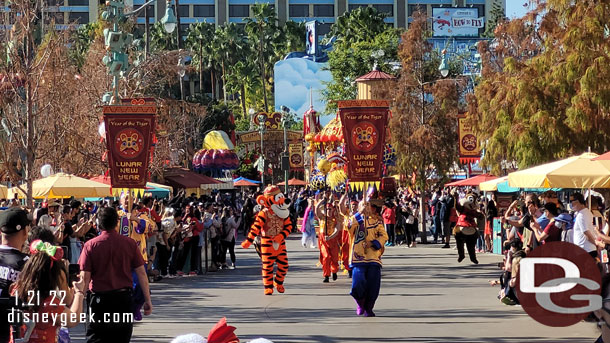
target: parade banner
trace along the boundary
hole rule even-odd
[[[304,167],[303,148],[303,144],[301,143],[298,143],[294,144],[289,144],[289,154],[290,168],[293,169],[303,169]]]
[[[382,166],[387,123],[389,118],[389,102],[384,100],[347,100],[338,102],[339,114],[345,139],[345,152],[347,163],[347,171],[350,187],[355,190],[366,190],[371,185],[375,185],[379,190],[382,173]]]
[[[459,148],[459,155],[460,163],[472,163],[476,162],[481,158],[480,149],[478,139],[474,133],[472,126],[469,122],[468,114],[462,114],[458,116],[458,126]]]
[[[155,116],[157,109],[153,99],[123,99],[121,105],[105,105],[103,110],[106,132],[106,139],[111,180],[111,184],[114,189],[129,188],[144,189],[148,178],[148,168],[152,141],[155,128]]]

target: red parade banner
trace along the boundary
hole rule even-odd
[[[366,188],[368,182],[380,183],[382,175],[382,165],[386,134],[386,129],[390,113],[388,100],[347,100],[345,101],[338,101],[339,115],[341,121],[345,143],[347,166],[347,174],[351,185],[358,189]]]
[[[151,148],[155,126],[155,117],[157,109],[154,99],[122,99],[122,104],[104,106],[103,110],[106,133],[106,138],[112,188],[145,188],[148,176],[148,168]]]
[[[468,114],[466,113],[460,113],[458,116],[458,126],[459,148],[459,157],[460,163],[475,163],[480,160],[481,154],[481,150],[479,146],[479,142],[469,121]]]

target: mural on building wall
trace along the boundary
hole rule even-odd
[[[326,103],[322,98],[321,92],[325,87],[324,82],[329,82],[333,79],[330,71],[324,69],[328,64],[315,62],[306,58],[289,58],[278,62],[274,65],[275,89],[275,111],[281,111],[281,106],[287,106],[294,113],[301,117],[310,107],[310,89],[314,108],[319,112],[323,111],[326,107]],[[334,116],[321,116],[321,124],[324,125],[330,121]]]

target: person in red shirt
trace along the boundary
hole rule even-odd
[[[198,258],[197,254],[200,236],[199,235],[203,230],[203,224],[197,218],[195,215],[193,206],[188,205],[186,208],[186,212],[182,219],[182,223],[188,227],[183,231],[184,239],[184,248],[178,262],[179,270],[183,268],[187,257],[190,251],[190,271],[189,275],[192,276],[197,275],[198,265]]]
[[[97,320],[105,317],[112,318],[118,313],[118,317],[123,318],[124,314],[133,312],[133,285],[132,270],[135,270],[137,276],[145,298],[143,307],[145,315],[150,315],[153,309],[150,294],[149,285],[144,266],[145,262],[135,241],[128,237],[120,235],[116,230],[119,219],[117,211],[111,207],[100,209],[98,216],[98,221],[101,234],[85,243],[79,261],[81,272],[81,277],[90,292],[89,301],[89,309],[96,320],[88,323],[86,333],[88,343],[96,343],[100,342],[126,343],[130,341],[133,329],[133,322],[115,322],[107,323]]]
[[[389,238],[385,245],[386,246],[395,246],[395,235],[396,213],[396,209],[394,204],[392,201],[388,201],[383,205],[382,216],[384,221],[384,225]]]

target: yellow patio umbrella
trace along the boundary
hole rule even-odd
[[[598,161],[591,160],[599,155],[592,153],[585,153],[580,155],[511,173],[508,176],[508,183],[510,187],[531,188],[574,188],[578,189],[591,188],[610,188],[610,169]]]
[[[112,196],[109,185],[68,174],[63,173],[59,173],[48,177],[34,181],[32,191],[34,198],[68,198],[72,197],[79,198],[96,198]],[[17,192],[21,196],[26,196],[21,192]]]
[[[12,187],[7,190],[8,194],[7,197],[12,199],[13,198],[16,193],[17,195],[17,197],[21,199],[26,197],[26,194],[18,189],[17,187]],[[21,187],[23,190],[27,190],[27,188],[25,184],[22,184]]]
[[[479,184],[479,189],[482,191],[497,191],[497,188],[498,184],[504,182],[508,180],[508,176],[504,176],[504,177],[497,178],[492,180],[486,181]]]

